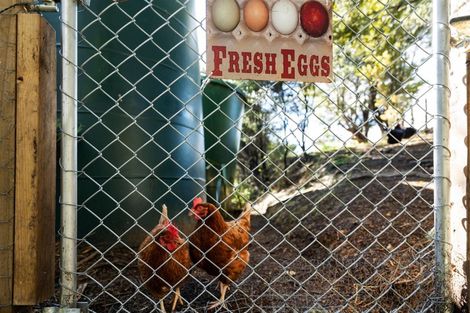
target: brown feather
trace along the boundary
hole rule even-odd
[[[245,269],[249,261],[248,245],[250,240],[251,212],[251,207],[248,205],[237,220],[229,222],[225,222],[221,214],[216,207],[211,204],[201,204],[208,208],[208,217],[203,221],[198,221],[195,232],[190,237],[190,255],[192,260],[195,264],[203,269],[209,274],[215,276],[219,276],[220,281],[228,285],[239,278]]]
[[[188,274],[188,270],[191,266],[191,261],[187,242],[181,244],[171,253],[158,242],[159,237],[165,233],[165,225],[159,223],[144,240],[139,247],[139,257],[138,268],[141,280],[152,295],[159,300],[171,291],[172,288],[179,287]],[[162,223],[169,222],[165,206],[160,221]]]

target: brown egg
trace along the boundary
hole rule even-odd
[[[243,11],[245,23],[250,30],[257,32],[263,30],[266,26],[269,20],[269,11],[267,6],[263,0],[248,0],[244,7]]]

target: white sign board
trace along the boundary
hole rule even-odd
[[[332,2],[328,0],[207,0],[207,75],[213,78],[293,81],[314,82],[332,82]]]

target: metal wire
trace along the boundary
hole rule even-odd
[[[77,299],[89,302],[91,312],[159,312],[158,301],[148,291],[138,272],[139,256],[138,245],[156,224],[162,204],[169,206],[171,221],[179,227],[186,241],[196,230],[193,221],[187,217],[193,199],[204,194],[208,201],[216,202],[227,219],[237,218],[245,202],[254,203],[249,251],[252,256],[242,276],[233,282],[225,300],[229,312],[431,312],[443,301],[443,295],[434,293],[437,265],[434,256],[442,246],[434,241],[434,177],[441,185],[443,176],[433,177],[433,149],[441,149],[429,130],[446,115],[427,106],[434,85],[427,73],[432,53],[430,45],[431,5],[429,1],[345,2],[335,6],[335,79],[331,85],[255,81],[221,82],[199,77],[205,54],[197,49],[196,34],[204,30],[204,18],[195,14],[193,1],[161,2],[146,0],[141,2],[97,1],[79,9],[77,25],[63,14],[63,45],[72,46],[71,33],[78,37],[78,56],[64,53],[64,66],[77,75],[78,90],[63,84],[63,104],[78,115],[78,122],[62,120],[62,140],[78,145],[78,150],[64,148],[61,162],[62,176],[74,176],[63,187],[61,201],[63,210],[69,213],[63,220],[62,241],[70,244],[61,261],[61,291],[68,297],[63,304],[72,305]],[[219,299],[218,279],[206,273],[195,264],[181,287],[184,304],[177,307],[182,312],[206,312],[210,301]],[[417,133],[394,144],[386,143],[398,123],[415,129]],[[231,136],[239,136],[235,145],[226,139]],[[241,103],[239,116],[230,111]],[[65,161],[74,159],[78,152],[77,166]]]

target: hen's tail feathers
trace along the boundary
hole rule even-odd
[[[240,216],[239,221],[240,225],[242,225],[249,229],[251,224],[251,215],[252,207],[250,203],[248,201],[245,205],[243,210]]]
[[[160,225],[166,223],[164,222],[169,222],[168,214],[168,210],[166,205],[164,204],[162,205],[162,209],[161,216],[159,222]]]
[[[243,212],[250,212],[251,215],[251,213],[252,207],[250,203],[248,202],[246,202]]]

